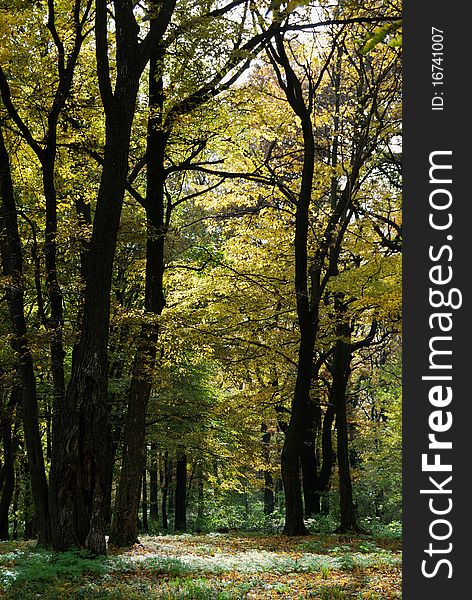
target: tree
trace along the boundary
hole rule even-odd
[[[63,405],[54,415],[57,435],[53,449],[50,479],[51,516],[54,549],[62,550],[74,546],[84,546],[95,553],[106,553],[105,534],[106,478],[105,473],[109,448],[109,407],[107,397],[107,379],[110,297],[113,263],[122,205],[128,173],[128,154],[136,99],[141,75],[150,57],[152,49],[165,34],[175,7],[175,0],[168,0],[160,6],[159,14],[143,40],[139,40],[140,28],[137,23],[131,1],[114,0],[116,27],[116,78],[114,90],[112,86],[108,42],[107,8],[105,0],[99,0],[96,5],[96,54],[99,85],[106,118],[105,154],[93,222],[93,228],[89,251],[81,335],[74,352],[71,377]]]
[[[349,163],[342,164],[345,180],[344,187],[340,187],[340,179],[336,172],[338,168],[338,147],[340,131],[339,114],[337,106],[339,90],[339,65],[334,87],[336,92],[334,118],[334,139],[330,154],[329,163],[334,170],[329,191],[326,195],[330,200],[330,212],[319,243],[311,257],[308,252],[310,213],[310,206],[312,202],[315,161],[315,141],[311,115],[314,108],[315,94],[322,80],[323,70],[316,81],[305,67],[307,85],[305,90],[292,64],[282,37],[278,35],[275,46],[270,48],[270,57],[281,86],[291,107],[300,120],[303,138],[303,170],[297,201],[294,244],[295,252],[295,285],[300,336],[296,384],[282,457],[282,470],[286,499],[286,515],[285,532],[291,536],[305,533],[299,473],[300,440],[304,440],[310,411],[310,391],[314,370],[314,355],[319,334],[320,309],[330,279],[338,274],[338,263],[340,259],[345,234],[356,210],[356,196],[365,177],[364,171],[380,140],[392,133],[386,128],[385,117],[394,99],[391,94],[387,94],[386,99],[381,100],[380,93],[385,79],[392,76],[392,63],[383,64],[376,79],[371,82],[366,75],[368,67],[361,62],[354,72],[358,78],[357,89],[358,108],[354,110],[352,125],[352,145],[344,150],[349,153]],[[344,451],[345,434],[344,417],[340,404],[335,402],[338,433],[338,441]],[[332,47],[332,54],[339,47],[338,56],[342,57],[344,43],[336,37],[337,42]],[[383,108],[379,110],[379,102],[384,102]],[[341,361],[341,346],[337,353]],[[347,473],[347,464],[344,465],[343,473]]]
[[[144,309],[149,318],[143,325],[139,336],[128,397],[128,407],[125,434],[126,445],[110,538],[110,543],[117,546],[128,545],[137,539],[136,517],[139,499],[139,480],[144,461],[145,417],[153,383],[153,376],[159,332],[157,321],[165,306],[163,283],[165,264],[165,240],[174,209],[186,201],[186,195],[174,198],[171,192],[172,179],[179,175],[179,171],[191,168],[192,161],[197,161],[206,146],[205,131],[202,138],[191,142],[181,163],[166,167],[169,151],[168,146],[180,120],[229,88],[249,65],[250,59],[258,53],[272,33],[273,25],[263,34],[247,35],[246,14],[243,21],[225,34],[235,40],[223,56],[215,55],[215,66],[194,81],[194,65],[190,64],[189,75],[182,67],[179,76],[180,82],[171,79],[168,90],[164,88],[165,67],[172,49],[171,42],[182,43],[188,42],[195,54],[191,59],[198,61],[199,48],[195,41],[201,35],[200,43],[204,46],[212,24],[218,25],[220,17],[228,18],[226,13],[243,3],[238,2],[210,11],[205,11],[199,17],[185,23],[186,32],[180,37],[163,40],[151,50],[148,87],[149,115],[147,126],[147,144],[145,154],[146,176],[146,195],[140,201],[146,210],[147,228]],[[190,90],[180,89],[180,96],[172,97],[173,89],[184,79],[189,79]],[[169,106],[165,106],[165,99],[168,95],[172,99]],[[188,52],[181,58],[184,62],[189,59]],[[177,522],[184,525],[183,515]],[[151,4],[151,15],[156,8]],[[156,20],[151,19],[151,29]]]
[[[7,288],[7,299],[14,338],[13,347],[18,356],[21,387],[22,413],[32,490],[35,505],[39,539],[40,544],[48,544],[50,537],[48,503],[48,491],[39,426],[37,392],[32,355],[28,339],[24,305],[23,254],[22,245],[18,225],[16,205],[9,158],[2,130],[0,127],[0,192],[2,200],[1,213],[1,253],[3,273],[11,281]]]

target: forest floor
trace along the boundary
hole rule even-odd
[[[80,599],[95,600],[155,600],[159,599],[194,600],[281,599],[353,599],[372,600],[401,598],[401,549],[399,540],[380,539],[363,536],[316,535],[300,538],[289,538],[279,535],[254,535],[233,533],[226,534],[142,536],[141,543],[125,551],[111,551],[106,558],[91,558],[83,553],[71,552],[59,554],[36,550],[33,542],[0,542],[0,599],[25,600],[40,598],[44,600]]]

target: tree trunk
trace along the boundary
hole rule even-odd
[[[285,433],[285,440],[282,452],[281,467],[285,496],[285,520],[284,533],[291,536],[308,534],[303,519],[302,485],[300,479],[300,444],[305,426],[305,417],[309,410],[310,402],[310,390],[313,366],[313,355],[316,337],[317,325],[317,311],[309,307],[308,303],[307,280],[307,258],[308,210],[311,193],[311,179],[313,175],[313,148],[306,148],[302,187],[297,208],[295,242],[297,310],[299,324],[300,338],[295,389],[291,409],[290,421]],[[313,142],[313,138],[307,134],[306,145],[311,146],[309,139]],[[306,181],[310,177],[310,184]]]
[[[335,415],[335,408],[331,400],[325,412],[322,429],[322,464],[319,473],[318,484],[321,494],[321,500],[320,511],[323,512],[326,505],[324,501],[326,497],[323,493],[328,489],[330,483],[334,457],[332,439],[332,428]]]
[[[19,357],[19,369],[22,394],[22,413],[24,433],[27,451],[33,498],[38,528],[38,544],[47,546],[50,542],[50,529],[48,499],[48,492],[39,422],[36,383],[32,357],[27,336],[23,290],[23,259],[9,159],[5,145],[2,131],[0,128],[0,193],[2,198],[1,217],[1,251],[3,274],[11,280],[11,284],[7,288],[7,300],[14,335],[13,346]]]
[[[198,470],[197,497],[197,522],[199,527],[202,527],[204,518],[205,508],[204,501],[204,486],[203,469],[200,463]]]
[[[359,532],[353,500],[349,460],[349,453],[348,430],[346,408],[346,396],[347,386],[350,374],[350,367],[352,355],[350,342],[351,334],[351,328],[347,323],[342,323],[337,326],[338,339],[336,343],[333,370],[332,397],[336,413],[337,447],[341,521],[337,532],[342,533],[350,531]]]
[[[304,522],[301,482],[299,472],[300,468],[299,459],[299,441],[297,435],[288,430],[286,436],[281,458],[282,468],[282,478],[284,487],[285,501],[285,521],[283,533],[289,536],[307,535],[307,531]]]
[[[51,356],[51,369],[53,384],[53,414],[63,404],[65,392],[64,357],[65,353],[63,347],[62,333],[63,321],[63,297],[57,274],[57,244],[56,240],[57,232],[57,196],[54,178],[56,151],[56,137],[55,130],[49,132],[48,147],[42,162],[42,171],[43,187],[46,203],[45,245],[44,250],[46,277],[46,285],[50,307],[50,318],[46,320],[46,326],[48,330]],[[54,444],[54,434],[51,442]]]
[[[175,498],[175,510],[174,529],[177,531],[185,531],[187,525],[186,522],[186,509],[187,501],[186,503],[187,491],[187,457],[185,453],[182,453],[178,458],[176,464],[176,475]]]
[[[140,29],[135,16],[133,3],[120,0],[114,2],[116,52],[115,57],[116,75],[113,86],[110,68],[107,1],[95,0],[95,40],[98,82],[106,118],[105,151],[88,255],[82,331],[73,355],[72,372],[64,403],[53,422],[53,436],[54,442],[50,479],[50,499],[53,530],[53,545],[56,550],[64,550],[73,546],[84,546],[93,553],[106,554],[105,523],[107,485],[106,472],[109,454],[109,422],[110,409],[107,396],[108,370],[108,346],[112,273],[122,206],[128,172],[128,160],[131,132],[140,78],[150,57],[151,50],[164,35],[175,8],[175,0],[165,0],[159,4],[159,11],[143,41],[139,40]]]
[[[277,51],[271,54],[273,61],[281,65],[290,84],[283,89],[294,112],[300,118],[303,137],[303,165],[301,183],[296,206],[294,247],[295,257],[295,286],[297,313],[300,338],[295,389],[292,401],[290,421],[285,433],[281,467],[285,498],[285,519],[284,534],[289,535],[305,535],[307,531],[303,519],[302,485],[300,479],[300,442],[304,429],[304,424],[310,404],[310,389],[313,373],[313,356],[318,326],[318,312],[320,292],[319,281],[320,268],[316,269],[310,268],[310,287],[308,279],[308,238],[309,214],[313,185],[315,150],[313,130],[311,119],[311,107],[305,104],[302,86],[291,66],[290,60],[285,50],[283,36],[275,34]]]
[[[318,462],[316,442],[317,431],[319,430],[321,418],[321,410],[318,404],[310,400],[305,416],[305,428],[300,441],[300,457],[302,472],[305,517],[308,518],[320,512],[320,488],[318,474]]]
[[[346,407],[345,402],[337,411],[336,421],[337,437],[338,470],[339,478],[340,504],[341,522],[337,532],[344,533],[349,531],[358,532],[361,530],[357,523],[355,508],[353,501],[352,485],[349,462],[348,439],[348,430],[346,414]]]
[[[150,463],[149,475],[150,483],[150,520],[157,523],[159,515],[158,512],[158,473],[157,452],[155,444],[151,444],[150,449],[151,454]]]
[[[15,471],[14,467],[15,453],[15,446],[18,442],[13,438],[12,425],[13,412],[15,405],[21,401],[21,389],[14,387],[11,393],[11,399],[4,411],[0,423],[0,434],[3,446],[3,464],[0,473],[0,540],[9,540],[9,511],[15,487]]]
[[[332,428],[335,412],[334,406],[330,398],[330,402],[324,414],[322,429],[321,451],[322,461],[321,466],[318,470],[318,461],[315,448],[315,438],[313,434],[308,443],[301,444],[301,459],[303,479],[303,486],[305,506],[305,516],[308,517],[321,512],[321,502],[323,494],[326,490],[330,482],[333,460],[332,433]],[[320,416],[315,419],[311,419],[311,422],[319,422]]]
[[[303,489],[304,509],[305,517],[309,518],[320,512],[320,492],[317,472],[318,468],[314,435],[313,439],[308,442],[302,442],[300,449],[300,459],[302,471]]]
[[[63,405],[53,416],[53,450],[50,477],[50,502],[53,527],[53,545],[56,550],[64,550],[75,546],[84,547],[97,554],[106,553],[105,534],[107,484],[106,480],[109,452],[109,407],[107,397],[108,367],[108,346],[111,278],[119,223],[128,167],[128,154],[135,94],[131,89],[125,108],[117,109],[107,116],[105,157],[95,213],[84,302],[84,317],[81,338],[74,351],[71,377]]]
[[[147,483],[147,470],[144,468],[142,476],[142,527],[145,532],[149,532],[148,519],[148,506]]]
[[[164,257],[164,154],[167,137],[162,130],[162,79],[159,75],[161,67],[161,55],[159,51],[154,51],[151,56],[149,78],[149,105],[151,111],[148,124],[147,149],[147,177],[146,212],[148,223],[146,254],[145,311],[150,317],[148,322],[143,323],[138,340],[128,400],[127,418],[124,438],[125,442],[123,460],[110,537],[110,544],[118,547],[131,545],[137,541],[137,527],[133,512],[137,509],[139,501],[139,483],[144,464],[145,427],[147,407],[152,388],[158,337],[158,327],[155,317],[160,315],[165,305],[163,289]]]
[[[266,469],[264,472],[264,514],[268,515],[273,513],[275,508],[274,485],[273,477],[270,471]],[[270,458],[270,451],[269,447],[271,438],[271,433],[267,430],[267,426],[264,422],[261,427],[263,447],[263,455],[265,463],[269,466]]]
[[[313,351],[312,340],[302,335],[302,339],[300,345],[296,384],[290,422],[285,434],[285,439],[282,451],[281,466],[285,497],[285,515],[284,534],[289,536],[306,535],[307,531],[304,522],[304,515],[300,474],[300,442],[303,429],[303,421],[309,399],[309,392],[311,380],[312,357]]]
[[[110,534],[110,545],[117,547],[127,547],[137,542],[138,536],[137,516],[139,507],[140,491],[140,483],[145,464],[145,443],[146,407],[152,385],[151,381],[147,380],[146,371],[140,371],[144,365],[140,362],[146,350],[138,349],[138,355],[135,360],[132,381],[129,396],[123,442],[123,460],[115,503]],[[151,352],[148,356],[149,361],[145,366],[152,369]],[[150,345],[155,347],[151,340]],[[139,343],[143,342],[142,338]]]
[[[169,462],[167,450],[164,454],[161,467],[161,475],[160,473],[162,496],[162,503],[161,507],[162,517],[162,521],[163,529],[168,529],[168,519],[167,506],[168,494],[170,482]]]
[[[304,515],[300,474],[300,444],[304,428],[304,421],[310,400],[309,396],[313,363],[314,335],[306,335],[305,330],[307,326],[304,322],[301,330],[302,334],[299,352],[296,384],[292,407],[290,422],[286,431],[281,460],[281,467],[285,498],[285,517],[284,534],[292,536],[308,534],[303,519]]]

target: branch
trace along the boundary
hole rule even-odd
[[[248,67],[255,55],[266,46],[265,45],[275,32],[278,26],[276,23],[272,23],[267,30],[257,34],[240,47],[238,46],[234,47],[229,59],[219,72],[214,75],[211,80],[204,84],[197,90],[191,94],[170,110],[166,120],[169,123],[179,116],[190,112],[208,100],[228,89],[241,75]],[[234,68],[237,68],[236,72],[223,84],[221,82]],[[244,57],[246,57],[242,65],[240,64]]]
[[[340,19],[330,19],[314,23],[299,25],[292,25],[288,23],[281,27],[281,31],[287,32],[292,31],[298,31],[311,30],[332,25],[364,24],[374,24],[402,20],[402,15],[392,15],[394,16],[372,17],[364,17]]]
[[[96,0],[96,15],[95,26],[96,48],[97,71],[100,93],[105,110],[111,106],[114,99],[111,82],[108,52],[107,19],[107,4],[106,0]]]
[[[370,330],[366,337],[362,340],[355,342],[351,344],[351,348],[352,352],[359,350],[359,349],[367,347],[371,345],[373,341],[376,334],[378,328],[378,324],[376,320],[373,320]]]
[[[138,45],[138,68],[141,72],[145,67],[151,55],[153,49],[162,38],[169,25],[176,6],[176,0],[164,0],[161,5],[158,15],[152,19],[152,23],[148,33],[142,42]]]
[[[65,52],[64,45],[58,33],[55,23],[55,4],[54,0],[48,0],[48,16],[47,27],[49,30],[53,39],[55,45],[58,52],[58,68],[59,78],[62,79],[64,73],[65,67]]]
[[[34,138],[30,130],[20,116],[12,102],[10,88],[4,72],[0,65],[0,92],[3,103],[10,117],[19,129],[20,133],[25,140],[35,153],[41,162],[44,154],[44,151],[39,144]]]
[[[82,146],[78,144],[58,144],[58,146],[64,147],[78,151],[86,154],[92,158],[102,167],[104,163],[104,157],[100,153],[95,150]],[[125,189],[145,210],[147,206],[145,198],[131,185],[138,174],[135,174],[134,179],[131,178],[134,173],[134,169],[131,175],[127,179],[125,183]]]
[[[234,337],[228,338],[212,331],[199,329],[197,326],[191,326],[189,327],[198,331],[198,332],[212,337],[216,337],[221,340],[225,340],[235,342],[239,342],[243,344],[253,345],[257,347],[271,351],[281,356],[290,364],[296,368],[298,363],[276,348],[255,340],[250,340],[242,338]]]
[[[32,235],[32,246],[31,251],[34,267],[34,279],[37,298],[39,316],[42,324],[46,326],[47,320],[41,285],[41,268],[40,261],[37,250],[38,246],[36,231],[36,227],[33,221],[26,215],[24,211],[20,210],[17,212],[26,222],[30,227]]]
[[[296,198],[289,188],[288,188],[281,182],[274,177],[266,177],[262,175],[257,175],[255,171],[251,173],[238,172],[234,172],[211,169],[194,164],[187,167],[172,167],[166,170],[169,172],[179,170],[188,170],[200,172],[224,178],[233,179],[244,179],[268,185],[276,186],[286,197],[292,204],[296,205]]]

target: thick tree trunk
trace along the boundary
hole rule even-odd
[[[108,369],[108,348],[111,284],[117,237],[128,171],[128,158],[132,125],[140,77],[150,57],[151,50],[164,35],[175,8],[175,0],[165,0],[159,4],[159,11],[143,41],[139,41],[139,29],[131,2],[114,0],[114,13],[116,49],[115,57],[116,75],[113,86],[110,68],[107,1],[95,0],[95,39],[98,81],[106,117],[105,152],[88,256],[82,332],[73,357],[72,372],[64,403],[53,422],[54,443],[50,479],[50,495],[53,547],[59,551],[74,546],[84,546],[94,553],[102,554],[106,552],[105,533],[106,496],[108,492],[106,475],[109,453],[109,422],[110,409],[107,397]]]
[[[19,233],[16,208],[8,154],[5,145],[2,132],[0,128],[0,193],[2,198],[1,217],[1,250],[3,274],[12,280],[7,289],[7,299],[14,337],[13,345],[19,357],[19,369],[22,394],[22,408],[23,426],[27,451],[33,498],[38,528],[38,542],[42,545],[48,545],[50,541],[50,529],[47,484],[39,423],[36,383],[32,357],[27,337],[23,292],[23,263],[21,241]]]
[[[146,214],[148,219],[146,254],[145,309],[150,318],[148,323],[143,323],[137,345],[132,377],[128,398],[127,420],[124,436],[124,453],[110,536],[110,544],[117,546],[128,546],[136,542],[138,533],[135,516],[139,501],[139,483],[144,464],[145,430],[147,407],[152,388],[158,336],[158,325],[154,318],[161,314],[165,304],[163,289],[164,257],[164,154],[167,137],[162,130],[162,79],[159,75],[161,59],[160,53],[156,51],[151,55],[149,78],[149,103],[151,112],[148,125]]]
[[[53,421],[53,450],[50,477],[50,501],[53,530],[53,545],[56,550],[64,550],[74,546],[85,547],[96,554],[106,553],[105,534],[107,480],[106,475],[109,453],[109,409],[107,397],[108,365],[108,346],[111,280],[117,235],[128,168],[128,155],[134,103],[137,91],[130,89],[124,106],[117,107],[107,116],[105,157],[94,220],[85,293],[82,335],[74,352],[71,378],[63,405],[55,413]]]
[[[186,521],[187,491],[187,457],[185,453],[183,453],[177,458],[176,465],[176,475],[175,498],[175,512],[174,527],[176,531],[185,531],[187,525]]]
[[[305,516],[308,517],[321,512],[321,503],[322,497],[328,486],[331,478],[333,459],[332,434],[332,429],[335,413],[334,405],[330,402],[324,414],[322,429],[321,448],[322,463],[318,468],[318,461],[315,446],[315,439],[314,435],[308,438],[308,443],[301,444],[301,458],[303,481],[303,487],[305,507]],[[319,423],[320,415],[311,419],[311,423]]]
[[[302,495],[300,476],[299,472],[300,468],[299,457],[299,441],[296,433],[293,429],[287,431],[281,459],[282,469],[282,478],[284,487],[285,501],[285,521],[283,533],[290,536],[307,535],[307,530],[304,523],[304,519]]]
[[[296,384],[289,426],[286,431],[281,460],[281,467],[285,498],[285,517],[284,534],[292,536],[299,535],[306,535],[307,531],[303,519],[304,514],[300,473],[300,445],[305,426],[304,421],[308,408],[310,400],[309,396],[313,362],[312,358],[314,349],[314,335],[305,333],[305,329],[309,329],[309,325],[302,320],[300,326],[302,333],[299,352]]]

